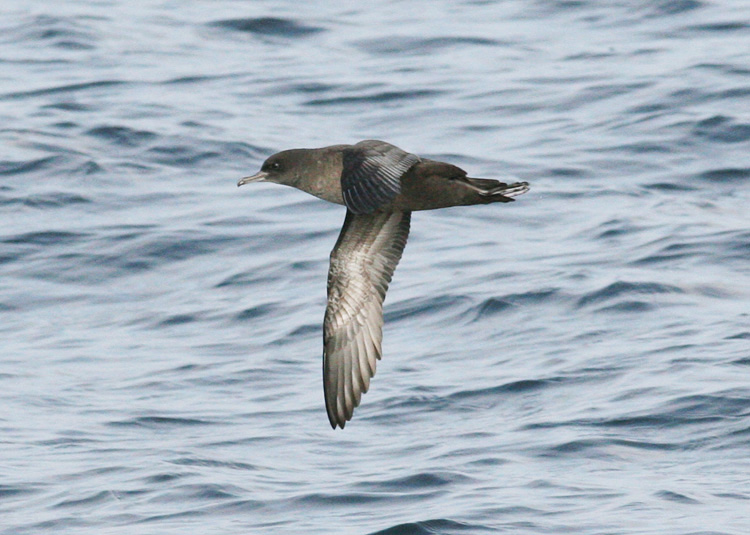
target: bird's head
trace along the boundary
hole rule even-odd
[[[242,178],[238,183],[238,186],[253,182],[271,182],[291,186],[295,186],[300,176],[300,172],[305,162],[304,154],[302,150],[298,149],[293,149],[280,152],[273,155],[266,159],[262,165],[260,171],[254,175]]]

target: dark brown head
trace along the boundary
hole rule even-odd
[[[309,164],[311,150],[307,149],[292,149],[280,152],[273,155],[266,159],[262,165],[260,171],[254,175],[242,178],[238,183],[238,186],[253,182],[259,182],[263,181],[276,183],[296,187],[305,170]]]

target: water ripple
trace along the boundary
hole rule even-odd
[[[674,293],[679,294],[684,292],[678,287],[662,283],[650,282],[639,282],[617,281],[597,290],[587,293],[578,300],[578,306],[583,307],[594,304],[598,304],[627,296],[643,294],[647,295],[670,294]]]
[[[472,534],[493,533],[496,531],[480,524],[475,524],[456,521],[445,518],[437,518],[418,522],[398,524],[377,532],[373,532],[369,535],[433,535],[443,533],[465,533]]]
[[[212,22],[210,25],[221,29],[245,33],[267,36],[276,36],[290,38],[304,37],[324,31],[323,28],[302,23],[292,19],[272,17],[262,17],[258,18],[251,18],[229,19]]]
[[[395,35],[382,38],[365,40],[357,42],[356,46],[364,51],[378,55],[389,55],[396,54],[400,56],[407,54],[418,54],[433,53],[445,48],[451,48],[464,46],[497,47],[501,42],[497,40],[479,37],[465,36],[455,36],[426,38],[409,36]]]
[[[431,89],[422,89],[420,90],[390,91],[385,91],[364,95],[351,95],[328,98],[321,98],[308,100],[305,104],[309,106],[332,106],[358,104],[379,104],[388,103],[396,101],[412,101],[416,99],[433,97],[442,93],[442,91]]]
[[[157,137],[155,133],[142,130],[134,130],[125,126],[100,126],[86,131],[85,134],[113,143],[115,145],[129,147],[136,147],[153,140]]]
[[[90,91],[91,90],[104,90],[116,87],[122,87],[128,85],[128,82],[117,80],[97,80],[95,81],[70,84],[24,91],[10,92],[0,96],[0,99],[13,100],[31,98],[48,95],[67,94],[73,95]]]
[[[214,425],[217,422],[214,422],[202,419],[158,416],[144,416],[125,420],[108,422],[108,425],[119,427],[142,427],[154,429],[169,429],[174,427]]]

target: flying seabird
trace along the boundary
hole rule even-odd
[[[324,341],[323,366],[324,397],[331,428],[343,427],[351,418],[376,371],[376,361],[381,358],[383,303],[388,287],[407,241],[412,211],[437,209],[454,206],[509,202],[529,189],[528,182],[506,183],[495,180],[468,177],[465,171],[454,165],[419,157],[384,141],[366,140],[352,145],[337,145],[314,149],[291,149],[269,156],[257,174],[240,179],[238,186],[253,182],[272,182],[294,187],[327,201],[346,206],[347,212],[341,232],[331,253],[327,292],[328,298],[323,327]]]

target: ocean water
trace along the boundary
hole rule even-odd
[[[0,523],[0,534],[463,534],[637,534],[744,535],[750,532],[750,4],[744,0],[368,2],[363,3],[91,0],[51,2],[9,0],[0,9]],[[264,183],[237,189],[235,183],[277,150],[383,138],[411,152],[461,165],[473,176],[530,181],[532,190],[514,203],[414,213],[410,239],[386,300],[384,356],[368,393],[345,430],[331,430],[324,411],[320,368],[328,257],[345,211],[289,188]]]

